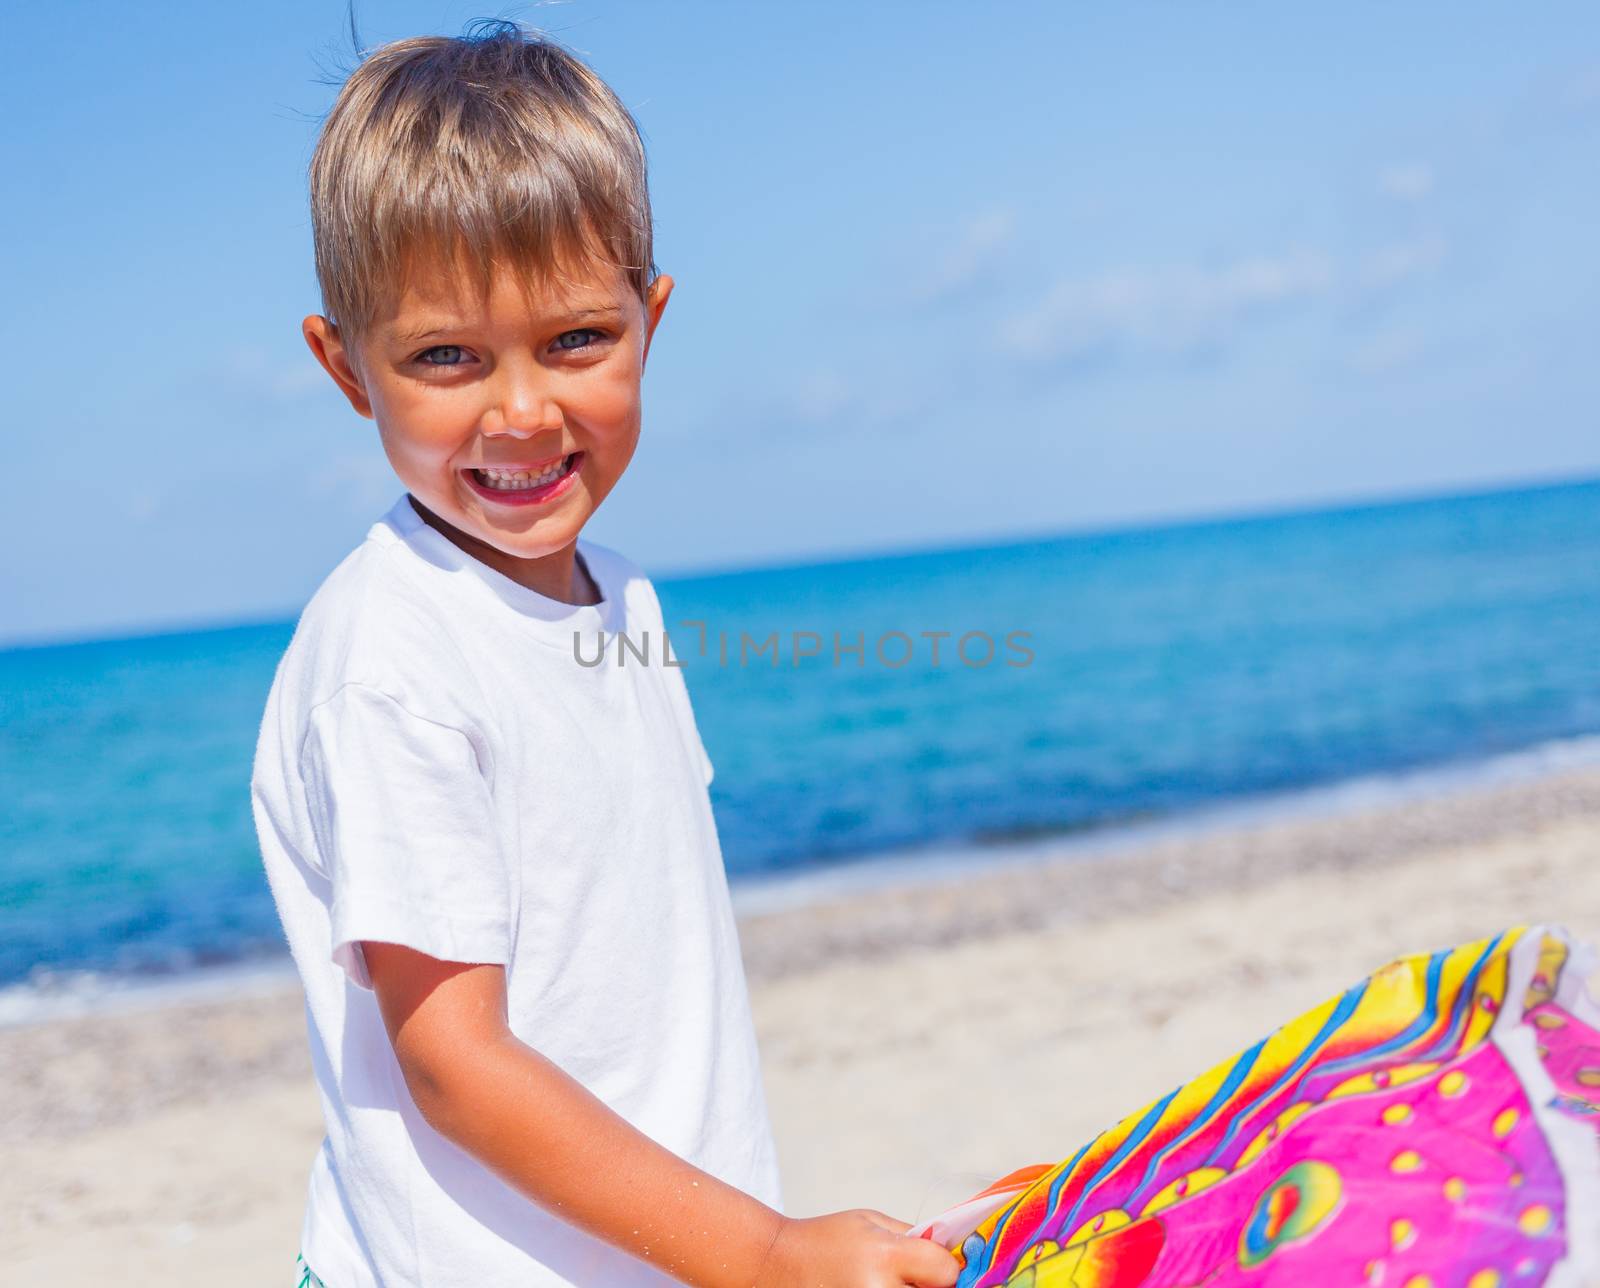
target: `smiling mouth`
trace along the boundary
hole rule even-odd
[[[510,493],[536,491],[558,482],[573,471],[582,453],[574,452],[539,470],[524,468],[471,468],[467,471],[478,484],[493,491]]]

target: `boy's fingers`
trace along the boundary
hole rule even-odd
[[[873,1210],[861,1210],[861,1215],[874,1224],[893,1233],[902,1235],[911,1228],[909,1223],[897,1220],[881,1212]]]
[[[901,1272],[907,1282],[920,1288],[953,1288],[959,1278],[960,1264],[957,1258],[941,1245],[928,1239],[907,1240],[911,1246],[905,1249]]]
[[[961,1269],[959,1260],[944,1247],[930,1239],[905,1237],[911,1225],[874,1210],[861,1210],[860,1214],[874,1224],[902,1238],[895,1252],[895,1273],[907,1284],[919,1288],[952,1288],[957,1283]]]

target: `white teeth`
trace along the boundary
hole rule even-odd
[[[546,485],[559,479],[567,473],[571,459],[570,455],[537,475],[532,475],[526,471],[509,471],[497,469],[481,468],[475,470],[479,480],[492,489],[505,491],[526,490]]]

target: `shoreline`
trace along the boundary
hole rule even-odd
[[[1489,844],[1568,824],[1591,824],[1600,839],[1600,768],[1585,759],[1600,739],[1584,739],[1580,767],[1447,781],[1429,774],[1429,792],[1392,784],[1375,796],[1361,780],[1296,795],[1287,808],[1235,807],[1087,836],[996,846],[893,857],[798,881],[778,897],[734,894],[746,974],[752,986],[780,983],[849,962],[867,963],[913,952],[954,950],[971,943],[1147,914],[1187,902],[1279,886],[1322,873],[1353,876],[1422,852]],[[154,977],[109,977],[20,998],[21,988],[0,991],[0,1081],[14,1092],[0,1108],[0,1141],[95,1129],[204,1094],[207,1077],[236,1089],[240,1080],[308,1071],[298,975],[287,955]],[[58,1073],[64,1059],[79,1068],[82,1096],[63,1096]],[[169,1077],[175,1053],[186,1076]],[[1600,888],[1600,847],[1597,843],[1594,880]]]
[[[896,888],[959,882],[1066,860],[1112,857],[1167,842],[1185,843],[1280,824],[1327,822],[1381,808],[1406,806],[1488,790],[1539,783],[1552,777],[1600,768],[1600,733],[1557,739],[1490,756],[1388,772],[1375,772],[1276,792],[1243,796],[1138,820],[1113,820],[1079,829],[933,845],[830,860],[802,869],[733,879],[734,906],[740,918],[809,907],[843,897],[858,897]]]
[[[913,1222],[930,1216],[1016,1166],[1061,1157],[1099,1129],[1399,955],[1472,939],[1520,921],[1564,921],[1581,938],[1600,938],[1600,766],[1326,813],[1146,839],[1093,855],[1069,846],[961,878],[888,886],[742,914],[740,932],[788,1211],[798,1214],[868,1205]],[[65,1285],[162,1283],[176,1255],[197,1280],[269,1285],[285,1279],[299,1226],[308,1166],[323,1136],[297,978],[290,973],[245,992],[219,985],[210,996],[96,1011],[0,1029],[0,1142],[11,1166],[0,1173],[0,1203],[12,1216],[0,1245],[15,1273]]]
[[[792,909],[750,913],[740,918],[747,973],[755,980],[818,967],[834,957],[870,957],[1082,922],[1092,918],[1136,914],[1185,900],[1290,882],[1298,876],[1327,872],[1353,874],[1420,852],[1500,841],[1567,822],[1600,822],[1600,767],[1583,767],[1520,780],[1484,783],[1326,812],[1258,815],[1254,820],[1186,830],[1158,828],[1095,849],[1070,844],[946,880],[925,880],[817,901]],[[1600,887],[1600,852],[1597,847],[1594,878]]]
[[[1080,865],[1092,877],[1101,865],[1125,859],[1147,876],[1147,852],[1191,847],[1238,833],[1329,822],[1391,808],[1421,807],[1474,794],[1535,786],[1552,778],[1600,769],[1599,734],[1554,740],[1494,756],[1386,773],[1366,774],[1322,784],[1220,802],[1138,821],[1114,821],[1076,831],[953,843],[826,860],[804,868],[730,878],[734,907],[742,928],[756,925],[757,949],[746,943],[747,968],[757,977],[806,956],[772,946],[774,918],[886,895],[940,905],[949,886],[992,881],[1011,884],[1060,865]],[[0,985],[0,1041],[8,1030],[109,1013],[130,1013],[198,1004],[215,997],[254,997],[298,989],[298,977],[286,951],[229,962],[164,971],[52,970],[39,978]],[[828,941],[831,950],[876,952],[870,931],[859,927],[854,934]],[[946,932],[959,937],[967,932],[961,924],[950,924]],[[1202,886],[1225,875],[1202,874]],[[1044,877],[1056,889],[1062,884],[1048,872]],[[1113,889],[1125,889],[1126,881],[1111,881]]]

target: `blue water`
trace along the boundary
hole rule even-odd
[[[713,797],[732,874],[796,871],[898,848],[992,841],[1106,826],[1356,777],[1474,760],[1600,730],[1600,482],[659,582],[668,622],[704,621],[708,655],[698,656],[696,628],[672,629],[716,772]],[[263,701],[293,622],[0,651],[0,984],[51,971],[178,968],[275,952],[282,942],[254,843],[248,804],[250,760]],[[956,637],[972,631],[996,640],[992,662],[970,667],[954,656]],[[739,658],[741,633],[757,641],[778,633],[779,652]],[[819,636],[822,655],[795,660],[794,631]],[[866,643],[866,659],[833,655],[834,635]],[[939,667],[922,632],[945,630]],[[974,634],[966,653],[981,661],[982,637]]]

